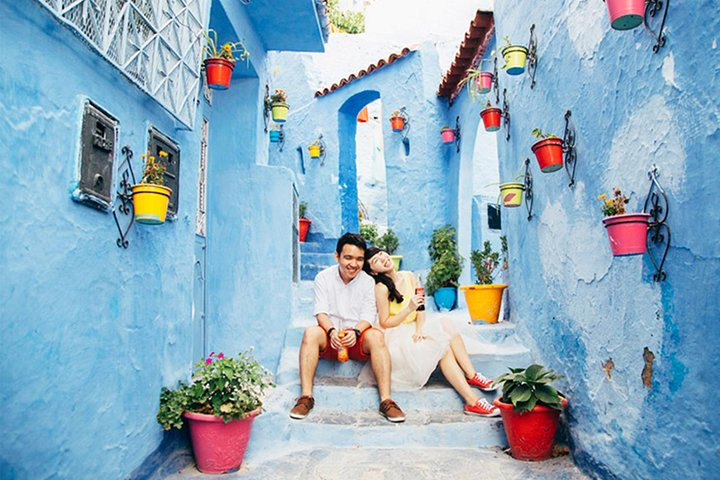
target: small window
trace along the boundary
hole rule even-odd
[[[172,217],[176,217],[178,210],[179,188],[179,177],[180,149],[178,144],[165,135],[160,132],[151,126],[149,133],[148,152],[160,160],[159,151],[165,151],[168,155],[163,161],[166,165],[167,169],[165,175],[165,185],[171,189],[172,191],[168,208],[168,212]]]
[[[501,230],[501,215],[500,206],[497,204],[488,204],[487,215],[488,213],[488,228],[492,230]]]
[[[80,162],[78,187],[73,196],[76,200],[101,209],[109,209],[112,200],[113,170],[113,163],[115,155],[118,121],[92,102],[86,101],[84,108],[80,144]]]

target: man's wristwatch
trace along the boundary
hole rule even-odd
[[[356,335],[356,339],[358,342],[362,334],[362,332],[356,328],[353,329]]]
[[[329,338],[330,337],[333,330],[337,330],[336,329],[335,327],[331,327],[331,328],[327,330],[327,334]]]

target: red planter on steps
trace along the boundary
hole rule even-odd
[[[556,409],[540,405],[534,407],[531,411],[521,413],[515,411],[513,405],[505,403],[498,398],[492,403],[500,409],[506,434],[510,447],[512,456],[519,460],[541,461],[550,458],[555,435],[561,411]],[[562,404],[565,408],[569,402],[562,397]]]

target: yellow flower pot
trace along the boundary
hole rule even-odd
[[[286,103],[279,102],[271,104],[271,113],[273,121],[280,123],[286,122],[289,109],[289,105]]]
[[[519,45],[512,45],[502,49],[502,54],[506,64],[504,67],[509,75],[520,75],[525,71],[525,67],[528,51],[526,47]]]
[[[513,182],[506,183],[500,184],[500,193],[503,202],[503,206],[509,208],[520,207],[522,200],[522,196],[524,189],[523,183]]]
[[[172,190],[167,187],[159,185],[140,183],[132,186],[134,211],[134,221],[142,224],[157,225],[165,222],[168,205]]]
[[[321,149],[319,145],[310,145],[308,148],[309,153],[311,158],[319,158],[321,154]]]
[[[470,316],[472,321],[484,321],[488,323],[497,323],[503,292],[507,285],[505,284],[493,284],[489,285],[466,285],[459,287],[464,293]]]
[[[390,257],[394,263],[395,271],[399,271],[402,258],[404,258],[400,255],[391,255]]]

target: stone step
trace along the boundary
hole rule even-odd
[[[306,238],[306,242],[300,242],[300,247],[302,251],[307,251],[304,249],[311,249],[318,248],[320,252],[334,252],[337,245],[337,238],[326,238],[322,233],[314,232],[312,228],[311,228]]]
[[[300,276],[301,280],[314,280],[318,273],[328,267],[331,264],[308,264],[303,262],[301,257]]]

